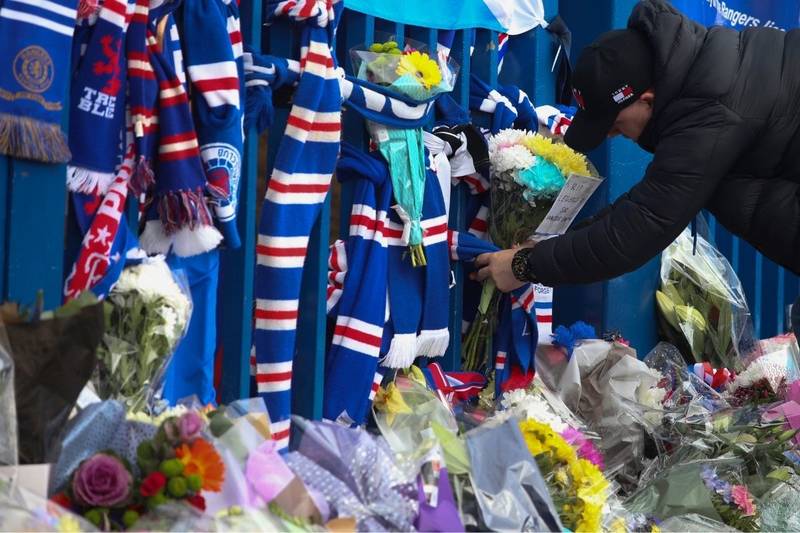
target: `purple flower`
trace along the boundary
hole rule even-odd
[[[731,503],[731,485],[727,482],[719,477],[714,469],[706,466],[704,466],[702,471],[701,476],[707,488],[720,495],[727,503]]]
[[[95,507],[115,507],[126,501],[130,495],[132,483],[132,476],[119,459],[110,455],[100,453],[93,456],[83,462],[74,473],[72,481],[72,491],[77,503],[81,505]]]
[[[204,428],[204,421],[195,411],[189,411],[180,417],[178,422],[180,438],[183,441],[191,442],[192,441],[199,437]]]

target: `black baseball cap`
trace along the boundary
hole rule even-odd
[[[583,50],[576,64],[572,77],[573,93],[579,108],[564,136],[565,143],[579,152],[588,152],[601,144],[611,130],[619,112],[636,101],[641,94],[652,87],[653,55],[651,46],[642,33],[632,28],[604,33],[593,43]]]

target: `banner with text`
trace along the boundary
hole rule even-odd
[[[770,27],[786,31],[800,26],[800,0],[671,0],[674,6],[691,18],[706,26],[719,25],[731,27],[737,30],[741,30],[752,27]]]

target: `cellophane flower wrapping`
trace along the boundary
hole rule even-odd
[[[66,423],[80,395],[96,366],[96,354],[103,332],[103,304],[98,302],[94,296],[86,294],[53,311],[42,312],[36,321],[18,312],[8,313],[14,317],[3,316],[10,346],[8,353],[14,359],[14,378],[15,406],[17,418],[18,454],[20,464],[34,464],[51,462],[56,458]]]
[[[42,497],[16,485],[13,480],[0,478],[0,531],[42,531],[85,532],[98,531],[93,525],[81,517]]]
[[[786,397],[790,386],[800,378],[800,356],[796,340],[790,335],[759,341],[745,368],[735,376],[727,386],[724,395],[730,405],[739,406],[749,403],[765,404],[772,403]]]
[[[465,436],[472,466],[471,482],[475,497],[480,508],[484,529],[499,531],[523,530],[544,531],[561,531],[562,527],[557,506],[551,497],[548,485],[526,444],[516,419],[511,418],[506,420],[493,420],[469,431]]]
[[[420,102],[429,100],[439,94],[453,91],[459,70],[459,64],[444,53],[429,52],[426,45],[417,41],[406,39],[403,48],[395,40],[389,36],[379,34],[377,37],[383,41],[357,47],[349,50],[354,71],[357,78],[385,88],[391,92]]]
[[[720,458],[709,460],[700,460],[680,463],[663,470],[654,479],[643,484],[624,504],[632,515],[642,515],[660,520],[664,520],[673,517],[695,514],[742,531],[759,531],[761,526],[759,505],[746,484],[745,466],[740,459],[733,457]]]
[[[385,388],[380,389],[373,404],[374,419],[382,435],[395,453],[399,454],[412,461],[416,461],[424,451],[426,441],[433,441],[442,447],[446,464],[451,474],[465,474],[469,472],[469,462],[465,443],[459,435],[459,429],[453,411],[436,394],[424,385],[408,377],[399,376]]]
[[[353,429],[329,422],[310,421],[293,416],[293,449],[285,458],[288,465],[309,489],[320,493],[329,504],[332,516],[356,518],[358,531],[398,530],[403,531],[411,530],[418,511],[416,478],[417,472],[412,464],[400,462],[382,437],[376,437],[361,429]]]
[[[14,377],[14,363],[10,352],[10,344],[6,336],[4,324],[0,320],[0,465],[16,465],[18,460],[17,447],[17,418],[15,400]]]
[[[688,228],[663,252],[661,261],[660,288],[656,294],[662,336],[681,350],[687,363],[709,362],[716,368],[727,368],[734,371],[742,370],[745,358],[753,348],[753,338],[751,317],[742,285],[729,262],[713,245],[700,235],[696,235],[696,242]]]
[[[160,397],[167,367],[176,347],[186,332],[191,314],[192,304],[188,285],[184,278],[170,270],[163,258],[157,257],[125,268],[106,299],[106,332],[98,352],[99,363],[92,379],[93,388],[101,399],[116,399],[122,401],[132,411],[150,409]]]
[[[574,151],[562,142],[526,130],[506,129],[488,138],[488,149],[491,168],[488,232],[492,243],[504,250],[519,246],[535,238],[534,234],[538,226],[545,218],[566,181],[573,174],[598,177],[597,171],[583,155]],[[484,284],[477,316],[471,325],[463,344],[464,366],[469,369],[478,370],[486,368],[492,339],[497,326],[503,296],[494,288],[494,283],[490,280]],[[550,339],[540,339],[541,343]]]

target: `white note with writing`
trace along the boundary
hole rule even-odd
[[[536,230],[532,240],[541,240],[548,237],[560,235],[566,232],[580,211],[602,182],[604,178],[598,178],[571,174],[562,188],[548,213]]]

